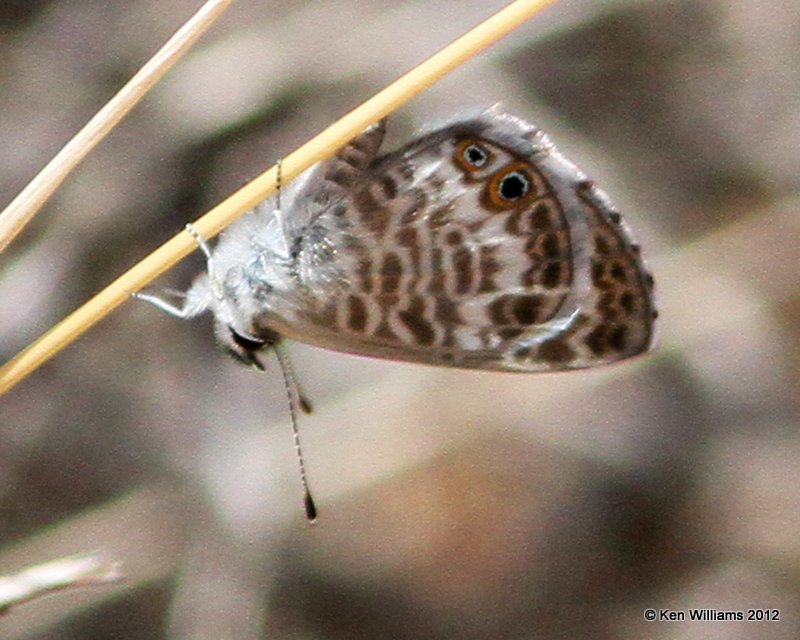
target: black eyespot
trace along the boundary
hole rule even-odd
[[[531,179],[526,173],[520,170],[515,170],[504,176],[500,181],[498,187],[498,191],[501,198],[507,201],[514,201],[519,199],[528,194],[531,188]]]
[[[470,144],[463,149],[463,159],[470,165],[477,168],[483,167],[489,161],[489,152],[478,144]]]

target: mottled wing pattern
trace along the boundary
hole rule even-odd
[[[594,366],[633,356],[650,348],[653,339],[655,314],[652,298],[652,281],[622,220],[605,197],[578,169],[564,159],[538,129],[516,118],[492,111],[434,132],[393,153],[375,159],[383,128],[369,130],[320,168],[328,188],[336,194],[297,236],[296,269],[299,284],[297,296],[262,321],[283,335],[338,350],[401,360],[474,368],[526,371],[550,371]]]
[[[376,157],[385,135],[385,120],[382,120],[363,132],[335,154],[333,158],[316,164],[282,190],[282,207],[291,214],[287,219],[289,236],[299,237],[305,230],[311,219],[333,204],[341,202],[346,198],[355,185],[363,179],[364,173]]]

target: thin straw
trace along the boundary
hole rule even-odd
[[[365,102],[282,160],[282,180],[287,183],[315,163],[328,157],[371,124],[392,112],[441,78],[515,29],[556,0],[517,0],[476,27]],[[145,286],[195,249],[197,244],[189,233],[182,231],[135,266],[0,368],[0,394],[4,393],[48,359],[73,341],[117,307],[129,299],[131,293]],[[237,218],[275,192],[276,170],[273,166],[192,224],[203,237],[211,238]]]
[[[37,175],[12,201],[0,215],[0,253],[6,247],[42,207],[69,174],[86,156],[122,119],[179,59],[184,55],[199,38],[229,6],[233,0],[208,0],[162,47],[103,108],[99,110],[81,130],[67,143]]]

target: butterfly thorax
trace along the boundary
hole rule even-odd
[[[273,201],[269,199],[247,214],[222,234],[209,263],[209,272],[198,277],[187,294],[187,306],[211,310],[215,319],[215,332],[221,344],[235,352],[240,351],[232,341],[240,338],[257,342],[270,342],[275,336],[259,325],[258,320],[267,309],[284,306],[286,292],[296,289],[296,280],[293,275],[292,260],[285,248],[284,239],[279,228]]]

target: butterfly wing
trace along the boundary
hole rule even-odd
[[[288,337],[342,351],[401,360],[472,368],[529,371],[549,371],[589,367],[630,357],[649,349],[653,340],[655,314],[652,297],[653,282],[621,218],[604,195],[579,170],[560,155],[541,131],[521,120],[492,110],[429,134],[392,154],[364,161],[377,152],[376,137],[357,143],[317,169],[312,191],[296,195],[292,212],[304,198],[324,202],[297,232],[295,259],[298,292],[263,316],[261,323]]]

